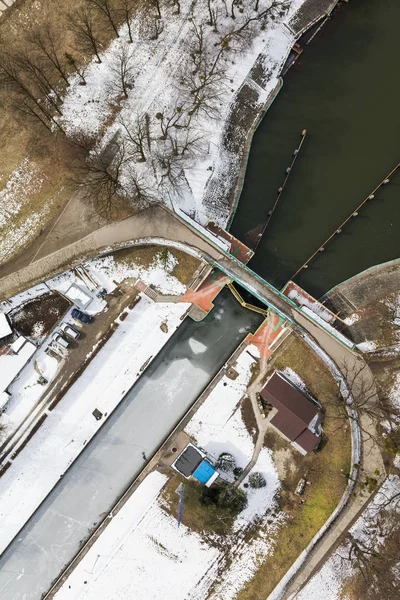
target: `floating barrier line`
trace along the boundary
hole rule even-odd
[[[286,175],[284,180],[282,184],[278,189],[278,194],[274,204],[271,210],[269,211],[267,219],[263,229],[259,235],[259,241],[261,241],[263,234],[264,234],[269,223],[277,206],[291,173],[298,156],[301,150],[302,146],[307,134],[307,130],[305,128],[301,134],[301,138],[300,142],[298,146],[293,153],[293,157],[292,161],[290,165],[286,170]]]
[[[374,194],[383,186],[390,182],[390,177],[400,168],[400,163],[398,163],[391,171],[365,199],[359,204],[355,210],[354,209],[348,218],[338,227],[335,230],[325,241],[307,260],[294,274],[290,279],[293,280],[302,270],[307,268],[310,261],[320,252],[324,251],[327,244],[333,238],[337,235],[341,233],[344,226],[354,217],[358,216],[358,212],[364,205],[368,200],[374,199]]]

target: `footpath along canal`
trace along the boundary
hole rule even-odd
[[[274,201],[303,129],[307,128],[307,136],[298,159],[250,267],[278,287],[282,286],[323,242],[400,160],[400,80],[398,76],[398,24],[400,20],[400,2],[392,0],[383,4],[374,0],[353,0],[348,4],[343,4],[310,45],[306,47],[298,62],[284,77],[284,85],[259,127],[253,139],[244,186],[231,230],[234,235],[245,241],[245,234],[265,221]],[[372,265],[400,257],[398,233],[400,222],[400,177],[398,176],[375,196],[329,245],[295,280],[314,295],[319,296],[343,280]]]
[[[108,513],[125,490],[144,467],[143,453],[150,458],[247,334],[257,329],[263,317],[241,307],[227,289],[215,299],[215,307],[203,322],[197,323],[187,318],[95,437],[85,449],[0,559],[0,599],[5,600],[39,600],[64,567],[74,556],[95,525]]]

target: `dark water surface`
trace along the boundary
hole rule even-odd
[[[399,36],[400,6],[399,0],[352,0],[350,4],[345,4],[325,26],[322,32],[305,50],[298,63],[288,72],[282,89],[254,136],[243,192],[232,227],[232,233],[242,239],[246,232],[263,222],[276,197],[276,191],[283,179],[285,169],[299,140],[302,129],[307,128],[308,136],[277,208],[250,267],[278,287],[282,286],[304,262],[399,161],[400,121]],[[377,195],[329,246],[325,252],[318,255],[307,271],[303,271],[295,280],[317,297],[341,281],[368,267],[400,256],[400,173],[390,185],[386,186]]]

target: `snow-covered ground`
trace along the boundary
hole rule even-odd
[[[242,419],[239,404],[246,391],[247,385],[251,376],[251,367],[257,361],[252,357],[258,355],[259,351],[255,346],[249,346],[249,350],[241,353],[234,368],[238,373],[238,378],[230,379],[227,375],[223,376],[198,410],[184,430],[196,440],[197,444],[217,459],[222,452],[227,452],[233,455],[238,467],[244,468],[252,458],[254,447],[252,439]]]
[[[136,139],[131,148],[137,156],[136,162],[129,161],[122,178],[124,186],[130,192],[135,189],[136,181],[140,181],[147,194],[154,197],[161,188],[165,201],[200,219],[205,211],[202,202],[206,186],[215,170],[221,171],[221,161],[230,158],[221,156],[221,134],[234,97],[261,52],[265,55],[265,69],[268,74],[268,80],[263,88],[256,84],[260,106],[276,86],[282,63],[294,42],[294,37],[287,25],[304,0],[290,0],[265,14],[261,21],[256,20],[272,5],[271,0],[260,0],[257,13],[254,9],[254,2],[245,1],[233,20],[223,0],[216,0],[211,8],[215,14],[216,26],[210,28],[207,4],[183,0],[180,4],[180,15],[176,14],[176,6],[163,6],[161,23],[163,30],[156,39],[154,34],[155,20],[139,12],[131,24],[133,42],[128,44],[128,29],[126,25],[120,28],[119,35],[101,55],[101,64],[93,60],[87,69],[85,86],[80,85],[80,76],[73,77],[63,104],[61,119],[68,135],[96,136],[112,113],[114,106],[120,104],[122,108],[115,122],[108,128],[99,145],[106,145],[119,133],[130,147],[132,136]],[[123,99],[117,71],[122,55],[127,62],[127,70],[130,87]],[[138,150],[137,139],[143,137],[139,129],[146,130],[146,136],[151,138],[151,151],[146,140]],[[177,143],[180,150],[170,163],[172,143]],[[200,87],[204,90],[203,100],[197,103],[197,95],[193,91]],[[255,19],[238,35],[233,34],[249,19]],[[220,54],[221,40],[229,34],[230,38]],[[167,136],[164,126],[170,122]],[[248,30],[248,40],[243,40]],[[221,223],[225,224],[227,214]]]
[[[138,266],[132,263],[116,262],[112,255],[84,263],[84,267],[91,277],[92,281],[83,275],[84,281],[77,275],[77,271],[67,271],[44,283],[27,290],[0,304],[0,312],[9,312],[11,308],[23,307],[25,303],[53,290],[65,293],[72,284],[78,285],[85,295],[91,298],[91,302],[85,310],[90,314],[96,314],[106,309],[107,303],[96,296],[97,289],[105,288],[109,292],[113,291],[119,283],[130,278],[135,279],[139,278],[148,285],[152,285],[162,293],[180,295],[186,291],[186,287],[171,274],[178,261],[169,251],[156,253],[153,263],[147,267]],[[69,351],[58,349],[64,358],[59,362],[45,353],[48,344],[44,343],[37,351],[32,359],[23,369],[18,378],[10,387],[11,398],[2,416],[2,421],[6,428],[7,437],[11,435],[35,406],[40,399],[44,397],[50,384],[63,367],[64,360]],[[44,342],[44,337],[41,328],[43,324],[38,321],[34,337],[32,341],[39,344]],[[47,379],[48,383],[43,386],[37,382],[40,373]],[[70,310],[62,321],[73,323]],[[94,290],[93,281],[98,285]]]
[[[54,486],[68,467],[75,459],[139,377],[144,364],[153,359],[181,323],[181,318],[189,307],[186,303],[170,304],[157,304],[144,296],[126,318],[88,366],[82,375],[70,389],[33,437],[13,462],[13,466],[2,476],[0,492],[0,553],[6,547],[39,504]],[[98,422],[91,414],[96,407],[105,416]],[[167,322],[168,332],[161,330],[160,325]],[[29,489],[29,494],[24,493]]]
[[[232,535],[224,539],[226,551],[230,545],[232,560],[227,567],[225,554],[216,546],[183,525],[178,528],[177,521],[163,510],[163,501],[156,498],[168,478],[157,472],[151,473],[138,488],[56,594],[56,600],[72,599],[87,600],[112,597],[118,600],[133,596],[139,600],[154,600],[162,597],[166,600],[206,600],[212,586],[217,584],[211,597],[221,600],[233,600],[240,589],[253,575],[262,560],[273,548],[272,534],[282,521],[275,497],[280,488],[280,483],[270,450],[266,448],[261,450],[257,461],[250,473],[261,472],[266,480],[266,487],[258,489],[244,488],[247,478],[242,485],[248,495],[248,506],[236,517]],[[245,349],[239,356],[235,368],[239,375],[234,381],[224,375],[186,427],[186,432],[194,435],[198,443],[209,452],[217,456],[222,452],[232,452],[238,465],[245,466],[252,457],[254,446],[241,417],[239,403],[244,394],[251,375],[251,366],[256,362]],[[256,521],[260,524],[259,534],[249,542],[245,537],[246,529]],[[257,348],[250,347],[251,354],[257,355]],[[196,345],[192,350],[200,352],[204,349]]]
[[[92,547],[55,596],[56,600],[97,600],[102,599],[125,600],[130,597],[139,600],[154,600],[165,599],[184,600],[204,597],[210,583],[203,580],[204,573],[218,559],[219,551],[205,542],[198,534],[191,531],[183,525],[178,528],[176,520],[162,510],[157,497],[168,477],[153,471],[142,483]]]
[[[391,530],[390,522],[398,522],[400,506],[394,504],[378,527],[378,521],[382,513],[380,508],[387,499],[400,492],[400,477],[392,475],[385,482],[373,501],[363,513],[350,530],[350,534],[358,541],[364,544],[375,552],[379,552],[379,546],[384,543]],[[349,541],[340,545],[323,566],[312,578],[300,593],[296,595],[296,600],[344,600],[348,599],[342,595],[343,586],[348,578],[356,573],[354,560],[348,560],[349,552]]]

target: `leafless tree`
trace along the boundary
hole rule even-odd
[[[152,205],[156,204],[157,200],[153,191],[148,184],[146,184],[144,177],[135,172],[134,168],[131,168],[129,172],[129,177],[128,181],[129,191],[130,196],[136,207],[140,210],[147,208]]]
[[[47,72],[47,67],[41,59],[23,52],[15,54],[15,63],[21,74],[25,74],[25,80],[29,82],[31,91],[33,91],[37,97],[47,101],[48,105],[52,106],[55,111],[62,115],[59,105],[62,103],[62,99],[57,89],[57,87],[49,78]]]
[[[120,49],[114,63],[110,67],[111,72],[115,75],[115,80],[109,84],[110,86],[117,89],[125,98],[128,98],[128,91],[132,89],[134,84],[134,78],[133,55],[129,50],[127,46],[123,45]]]
[[[182,106],[175,106],[169,117],[163,113],[159,112],[155,115],[157,120],[159,121],[162,134],[160,137],[161,140],[166,140],[168,136],[169,131],[172,127],[176,127],[183,115]]]
[[[161,11],[160,0],[150,0],[150,2],[151,6],[155,8],[157,13],[157,18],[161,19],[162,17]]]
[[[81,7],[74,13],[69,16],[69,29],[73,32],[78,43],[82,51],[92,53],[95,55],[98,63],[102,62],[99,54],[100,50],[100,46],[95,29],[95,25],[92,11],[87,7]]]
[[[188,113],[190,118],[199,112],[203,112],[213,119],[218,113],[218,103],[224,90],[225,82],[225,67],[220,60],[225,49],[221,47],[215,56],[204,54],[198,61],[198,68],[194,71],[185,70],[182,74],[182,83],[189,92],[191,106]]]
[[[193,132],[188,129],[185,129],[178,132],[170,132],[169,139],[173,155],[183,157],[191,157],[201,152],[202,146],[202,142],[204,138],[203,134]]]
[[[128,28],[129,42],[133,44],[132,30],[131,21],[136,8],[137,8],[138,4],[137,0],[119,0],[119,9]]]
[[[367,600],[398,600],[400,592],[400,581],[392,570],[397,568],[399,560],[400,529],[396,519],[390,519],[387,514],[380,513],[375,518],[373,527],[369,528],[367,539],[360,539],[348,533],[346,537],[347,544],[337,553],[343,563],[349,563],[355,573],[352,578],[351,589],[355,591],[358,597]]]
[[[86,72],[86,68],[84,65],[80,65],[76,59],[75,60],[74,56],[69,53],[65,53],[65,57],[68,64],[77,75],[79,76],[80,80],[80,85],[86,85],[86,81],[85,76]]]
[[[114,31],[116,37],[119,37],[119,34],[117,26],[117,12],[111,4],[110,0],[86,0],[89,6],[91,6],[101,15],[106,18]]]
[[[52,66],[65,82],[67,86],[69,86],[68,75],[65,63],[62,58],[62,53],[60,49],[60,37],[48,24],[42,27],[37,28],[28,35],[28,40],[39,55],[39,56],[43,58]]]
[[[61,124],[54,118],[53,111],[53,107],[49,107],[38,94],[38,90],[32,87],[32,84],[27,73],[21,70],[18,58],[8,53],[3,52],[0,56],[0,86],[5,90],[8,103],[16,110],[38,121],[51,131],[53,126],[57,127],[60,131],[63,131]]]
[[[208,25],[213,26],[215,25],[214,18],[214,13],[211,4],[213,0],[207,0],[207,6],[209,14],[209,18],[210,18]]]
[[[164,30],[164,26],[163,22],[159,18],[155,18],[153,22],[153,33],[154,31],[152,38],[153,40],[157,40],[159,36],[162,32]]]
[[[145,114],[142,116],[137,116],[128,123],[122,118],[119,121],[124,132],[127,151],[137,162],[146,162],[146,152],[150,150],[148,145],[149,129],[148,121]]]
[[[122,169],[126,162],[127,158],[124,144],[117,140],[109,144],[106,149],[98,150],[92,150],[88,155],[82,154],[79,159],[78,163],[74,168],[74,176],[72,181],[88,201],[92,203],[100,216],[110,219],[121,206],[126,199],[126,191],[121,182],[121,177]]]

